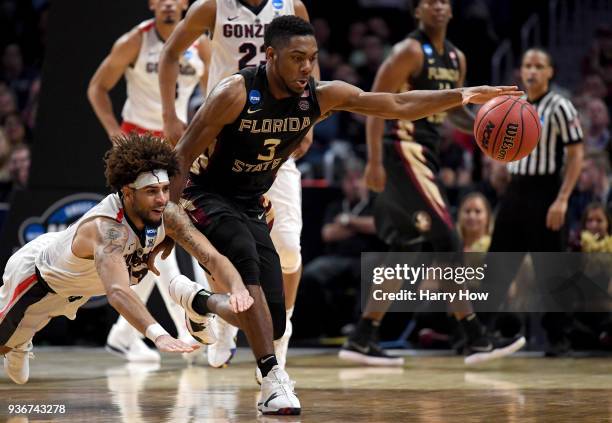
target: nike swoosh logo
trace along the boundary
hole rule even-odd
[[[268,399],[264,402],[264,406],[267,407],[269,402],[278,397],[279,397],[279,394],[277,392],[273,392]]]
[[[350,345],[353,348],[364,354],[368,354],[370,350],[370,348],[369,346],[363,347],[358,344],[351,342]]]
[[[489,343],[489,345],[485,347],[472,347],[470,348],[474,351],[481,352],[488,352],[493,350],[493,345]]]
[[[264,360],[261,361],[262,364],[268,361],[275,356],[271,356],[269,357],[268,357]]]
[[[262,214],[258,215],[258,219],[260,220],[264,217],[265,213],[264,211]]]
[[[247,113],[250,114],[252,114],[260,111],[263,110],[262,108],[254,110],[252,110],[249,108],[248,110],[247,108]]]
[[[227,21],[231,21],[235,20],[239,18],[239,16],[235,16],[234,17],[230,17],[226,18],[229,20]]]

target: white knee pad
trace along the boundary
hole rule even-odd
[[[283,232],[279,232],[272,237],[276,249],[279,256],[282,270],[283,273],[290,274],[297,272],[299,270],[302,263],[301,252],[301,248],[299,240],[299,236],[294,233]]]

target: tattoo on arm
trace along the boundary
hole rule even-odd
[[[127,241],[128,235],[126,229],[121,225],[104,218],[100,225],[102,239],[103,253],[108,254],[121,253],[123,250]]]
[[[172,238],[180,245],[191,254],[203,265],[209,264],[211,258],[210,249],[211,245],[202,243],[197,240],[195,235],[198,230],[194,226],[182,207],[172,202],[169,202],[164,213],[164,222],[167,233]]]

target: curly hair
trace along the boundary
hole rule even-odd
[[[137,134],[133,132],[129,134],[118,136],[113,139],[115,146],[104,155],[106,184],[112,189],[118,191],[124,186],[134,182],[140,173],[160,169],[166,170],[170,178],[180,170],[177,157],[171,146],[162,139],[149,134]]]
[[[267,47],[279,48],[287,44],[291,37],[296,36],[314,36],[314,28],[310,23],[299,17],[292,15],[285,15],[274,18],[266,28],[264,34],[264,46]]]

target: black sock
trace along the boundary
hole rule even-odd
[[[274,354],[270,354],[264,356],[257,360],[257,365],[260,370],[262,374],[262,377],[266,377],[270,371],[271,371],[274,366],[278,365],[278,363],[275,355]]]
[[[478,338],[482,336],[485,331],[483,326],[478,319],[477,314],[473,313],[460,320],[461,327],[462,327],[466,335],[468,340],[473,340]]]
[[[208,291],[202,288],[196,295],[193,300],[192,305],[193,310],[197,313],[203,315],[204,315],[212,311],[207,307],[207,302],[213,293]]]
[[[362,317],[359,321],[355,330],[355,331],[351,337],[351,340],[360,344],[364,345],[376,339],[380,322],[375,320]]]

